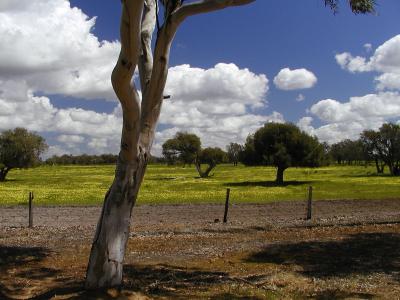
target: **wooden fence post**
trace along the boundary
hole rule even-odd
[[[32,204],[34,197],[34,196],[33,192],[29,192],[29,223],[28,227],[31,228],[33,227],[33,209]]]
[[[227,219],[229,204],[230,192],[230,188],[227,188],[226,195],[225,207],[224,216],[223,222],[226,223],[227,223]]]
[[[311,220],[312,216],[312,193],[313,189],[312,186],[309,186],[308,190],[308,194],[307,209],[307,218],[305,219],[310,220]]]

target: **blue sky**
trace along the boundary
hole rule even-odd
[[[258,0],[253,4],[189,18],[178,30],[171,53],[172,80],[191,72],[205,84],[200,89],[210,97],[196,95],[196,86],[192,96],[190,81],[184,93],[172,83],[168,91],[177,96],[175,108],[173,101],[165,108],[155,146],[155,154],[159,153],[162,142],[180,130],[192,131],[200,135],[205,146],[224,146],[230,141],[243,142],[245,136],[266,121],[290,121],[323,140],[332,143],[344,138],[356,138],[362,129],[377,128],[385,121],[397,122],[400,111],[400,54],[394,50],[400,49],[398,18],[400,6],[399,0],[378,1],[376,15],[353,15],[347,5],[347,1],[342,1],[338,14],[334,15],[322,0],[295,1],[291,0],[268,1]],[[28,58],[16,56],[10,45],[0,47],[0,87],[3,92],[0,97],[0,130],[14,126],[23,126],[43,134],[51,146],[51,154],[114,152],[118,150],[119,121],[117,104],[105,82],[106,78],[118,50],[120,1],[114,0],[95,1],[71,0],[70,5],[64,0],[32,0],[24,7],[7,0],[0,8],[1,35],[6,37],[18,47],[37,47]],[[12,119],[11,107],[15,109],[25,96],[25,101],[36,104],[27,114],[37,109],[39,114],[43,115],[39,123],[32,118]],[[230,100],[236,105],[231,116],[218,112],[209,115],[203,111],[217,94],[221,106],[228,105]],[[46,35],[59,39],[55,47],[43,43],[44,50],[28,41],[43,38],[39,32],[47,23],[55,28]],[[75,73],[80,81],[86,73],[90,80],[68,87],[63,86],[62,81],[71,79],[64,74]],[[212,91],[213,85],[211,77],[229,83],[220,91]],[[287,68],[291,70],[282,73],[281,80],[289,85],[285,89],[273,80],[281,70]],[[186,115],[178,108],[186,107],[194,101],[196,108],[192,115]],[[25,26],[17,24],[18,14],[29,14]],[[21,86],[27,95],[16,95],[11,90]],[[240,86],[243,91],[232,92],[228,84]],[[235,78],[243,75],[248,84],[235,82]],[[294,70],[299,70],[298,84],[293,83]],[[371,114],[371,103],[383,105],[387,109],[374,108]],[[201,119],[215,120],[204,127]],[[196,116],[200,119],[195,123],[186,121]],[[196,70],[178,67],[187,64]],[[16,28],[25,34],[15,36]],[[102,131],[98,128],[102,124],[109,129]],[[247,94],[251,100],[240,102]],[[98,66],[91,70],[89,62]],[[59,78],[58,83],[52,83],[53,78]],[[47,61],[43,56],[55,58]],[[86,120],[99,122],[86,124]],[[217,131],[221,126],[229,129]],[[201,104],[194,98],[206,101]],[[223,138],[224,133],[232,136]],[[233,70],[228,64],[235,64]],[[58,19],[54,23],[51,16]]]

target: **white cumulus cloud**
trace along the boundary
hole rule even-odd
[[[370,57],[358,56],[354,56],[348,52],[339,53],[335,57],[337,63],[344,69],[352,73],[365,72],[376,72],[381,73],[375,77],[376,93],[369,94],[362,96],[350,97],[348,101],[344,102],[333,99],[328,99],[320,100],[311,107],[309,111],[313,116],[318,118],[323,124],[320,126],[313,126],[313,118],[309,117],[302,118],[298,124],[305,130],[318,136],[322,141],[326,141],[332,143],[345,139],[357,139],[362,131],[368,129],[378,129],[383,123],[390,122],[398,122],[400,118],[400,35],[397,35],[382,44],[374,51]],[[366,52],[372,51],[372,44],[364,44]]]
[[[96,19],[90,18],[79,9],[71,6],[68,0],[31,0],[3,1],[0,5],[0,79],[7,80],[25,80],[32,90],[39,91],[49,94],[60,94],[91,99],[95,98],[114,99],[110,79],[110,74],[117,57],[120,46],[118,42],[99,41],[92,32]]]
[[[330,99],[322,100],[312,106],[310,111],[322,120],[326,122],[332,122],[363,121],[375,118],[383,118],[381,119],[394,118],[400,116],[400,94],[397,92],[384,92],[377,94],[370,94],[359,97],[351,97],[349,101],[344,103]]]
[[[285,68],[280,70],[280,71],[275,77],[273,81],[276,87],[282,90],[290,90],[305,89],[313,87],[317,82],[317,77],[310,71],[304,68],[292,70],[289,68]]]
[[[186,131],[198,134],[202,139],[204,146],[215,146],[224,147],[231,142],[243,142],[248,134],[254,131],[268,121],[284,121],[283,116],[276,112],[268,116],[258,115],[253,112],[253,107],[266,106],[266,95],[268,88],[268,81],[265,75],[257,75],[246,69],[240,69],[233,65],[225,65],[221,64],[217,67],[206,70],[194,68],[202,79],[191,83],[185,72],[191,74],[193,70],[187,66],[172,68],[170,73],[178,78],[172,84],[168,83],[167,88],[173,98],[164,101],[160,121],[162,128],[174,128],[159,131],[153,153],[161,155],[161,143],[178,131]],[[14,128],[18,126],[27,128],[38,132],[58,134],[56,141],[60,144],[51,146],[49,153],[58,154],[64,149],[65,153],[105,153],[118,151],[120,132],[122,122],[121,109],[118,104],[111,113],[103,113],[80,108],[57,108],[51,102],[51,97],[37,97],[25,82],[0,81],[0,130]],[[225,86],[225,92],[210,88],[211,77],[215,86]],[[236,70],[236,76],[228,76],[225,67]],[[187,90],[183,92],[178,89],[179,84],[186,85]],[[240,89],[229,89],[229,85],[235,86],[240,85]],[[194,83],[192,96],[190,85]],[[180,70],[178,75],[176,69]],[[219,69],[224,70],[219,73]]]
[[[366,129],[376,129],[380,127],[382,123],[378,122],[374,123],[364,124],[360,122],[355,121],[334,123],[326,124],[319,127],[315,127],[312,125],[313,119],[312,117],[304,117],[299,120],[300,121],[296,124],[303,130],[314,136],[317,136],[321,142],[326,142],[330,144],[336,143],[346,139],[354,140],[359,138],[359,134]]]
[[[256,75],[247,69],[240,69],[234,64],[220,63],[209,69],[194,68],[189,65],[182,65],[170,68],[166,88],[166,94],[170,94],[175,99],[182,100],[186,102],[208,101],[208,105],[216,105],[210,109],[218,113],[229,114],[236,111],[239,113],[243,112],[241,105],[263,106],[265,102],[266,94],[268,90],[268,78],[263,74]],[[222,109],[221,105],[225,106]]]
[[[157,135],[157,139],[155,147],[160,149],[162,142],[171,137],[178,131],[187,131],[199,135],[204,146],[218,146],[223,148],[231,142],[243,142],[249,133],[254,131],[270,120],[283,122],[283,116],[276,112],[268,116],[254,114],[254,109],[267,106],[268,78],[263,74],[256,74],[245,68],[241,69],[234,64],[220,63],[209,69],[194,68],[188,65],[182,65],[170,68],[165,94],[171,95],[171,99],[164,101],[159,123],[168,127]]]
[[[351,97],[348,102],[343,103],[333,99],[325,99],[318,102],[310,108],[310,113],[325,124],[316,128],[312,126],[313,117],[305,117],[299,120],[298,125],[304,130],[314,135],[318,136],[320,140],[332,143],[345,139],[357,139],[362,131],[368,129],[377,129],[385,122],[398,120],[400,116],[400,93],[396,92],[383,92],[376,94],[370,94],[359,97]]]
[[[400,90],[400,35],[397,35],[385,42],[376,49],[372,56],[368,58],[360,56],[354,56],[348,52],[340,53],[335,56],[337,63],[344,69],[353,73],[358,72],[367,72],[374,71],[382,74],[376,77],[375,78],[377,90]]]

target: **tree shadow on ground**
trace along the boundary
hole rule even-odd
[[[167,181],[180,179],[184,179],[184,177],[175,177],[172,176],[168,177],[156,177],[146,178],[146,180],[162,181]]]
[[[365,174],[344,174],[339,177],[348,178],[381,178],[379,177],[388,178],[395,178],[400,176],[395,176],[388,174],[380,174],[374,173],[368,174],[369,173]]]
[[[56,295],[68,299],[98,299],[102,300],[115,299],[149,299],[145,297],[158,297],[172,299],[184,299],[197,298],[198,293],[209,291],[210,288],[217,288],[219,285],[233,282],[228,273],[205,271],[194,268],[182,268],[174,266],[160,264],[158,265],[124,265],[124,283],[120,290],[112,289],[100,291],[85,291],[83,287],[83,283],[71,283],[63,284],[62,287],[57,287],[33,298],[35,300],[48,299]],[[250,299],[247,297],[237,296],[233,293],[222,293],[222,294],[208,299]],[[217,291],[218,293],[223,291]]]
[[[154,296],[177,297],[182,290],[191,291],[189,290],[195,288],[198,290],[206,289],[212,285],[219,284],[229,281],[229,277],[227,273],[223,272],[216,272],[204,271],[197,269],[189,269],[166,265],[144,266],[126,265],[128,266],[124,266],[125,282],[125,286],[135,291]]]
[[[79,290],[82,290],[83,284],[78,282],[73,278],[68,278],[61,276],[62,270],[42,266],[39,264],[50,255],[51,251],[43,247],[27,247],[5,246],[0,245],[0,300],[27,299],[49,299],[58,294],[64,294]],[[38,296],[31,294],[31,289],[38,286],[39,283],[39,287],[48,286],[61,286],[50,291]]]
[[[229,182],[224,184],[224,186],[237,187],[249,187],[253,186],[258,187],[282,187],[291,186],[308,185],[312,184],[312,181],[286,181],[282,184],[279,184],[275,181],[246,181],[244,182]]]
[[[22,181],[24,180],[13,178],[5,178],[4,181],[0,182],[0,183],[9,182],[13,182]]]
[[[43,261],[42,260],[49,255],[49,251],[45,248],[41,247],[22,247],[4,246],[0,246],[0,269],[5,270],[27,264],[27,263]]]
[[[364,300],[371,299],[376,299],[376,295],[367,293],[357,292],[346,292],[338,290],[326,290],[315,293],[314,292],[311,299],[320,300],[345,299],[366,299]]]
[[[220,294],[215,295],[208,297],[207,298],[207,299],[214,300],[258,300],[267,299],[264,297],[258,297],[253,295],[251,296],[242,295],[244,296],[237,295],[233,293],[222,293]],[[269,299],[276,299],[274,298],[266,298]]]
[[[246,259],[247,262],[264,263],[272,263],[286,265],[299,265],[302,269],[301,274],[311,277],[324,278],[335,276],[340,277],[352,276],[356,274],[363,275],[377,273],[382,273],[390,275],[396,280],[400,280],[400,234],[390,233],[364,233],[352,235],[342,240],[328,241],[308,241],[282,244],[270,245],[266,247],[261,251],[253,254]]]
[[[38,267],[37,264],[46,258],[50,253],[50,251],[42,247],[24,247],[0,246],[0,299],[13,299],[12,295],[19,295],[26,286],[22,282],[29,280],[44,280],[50,278],[55,278],[59,272],[58,270],[44,267]]]

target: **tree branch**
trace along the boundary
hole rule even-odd
[[[198,14],[221,10],[228,7],[233,6],[240,6],[250,4],[256,0],[203,0],[196,2],[188,3],[183,5],[175,11],[172,15],[175,22],[180,23],[184,21],[187,17]]]
[[[152,47],[151,49],[152,36],[155,28],[157,11],[156,4],[156,0],[145,0],[141,25],[141,53],[139,59],[139,73],[140,77],[142,94],[144,95],[147,93],[147,89],[149,85],[152,72],[153,64]]]
[[[140,142],[142,147],[149,151],[153,140],[157,123],[161,108],[163,98],[163,94],[166,82],[168,72],[169,54],[172,40],[175,33],[170,26],[166,26],[164,25],[159,33],[156,44],[154,56],[154,62],[150,82],[146,94],[143,98],[141,108],[142,108],[141,117],[141,131]]]
[[[141,128],[140,143],[142,148],[146,149],[146,153],[150,150],[161,108],[163,98],[163,94],[167,78],[171,44],[178,27],[176,23],[173,23],[168,20],[162,27],[158,34],[155,46],[153,68],[149,84],[146,93],[142,99],[141,112]]]
[[[134,1],[128,0],[124,0],[124,7],[129,18],[128,29],[129,27],[129,44],[126,46],[129,46],[130,54],[129,52],[131,64],[137,65],[139,57],[141,45],[140,40],[141,27],[143,10],[144,10],[144,0],[138,0]]]
[[[114,90],[121,104],[123,115],[123,126],[122,131],[120,156],[123,161],[134,161],[138,151],[137,144],[139,137],[139,131],[140,127],[139,122],[140,112],[139,97],[135,85],[131,81],[135,70],[138,63],[141,46],[140,39],[142,15],[144,4],[144,0],[133,1],[125,0],[123,2],[121,22],[120,26],[121,44],[121,51],[116,65],[112,73],[111,79]]]

